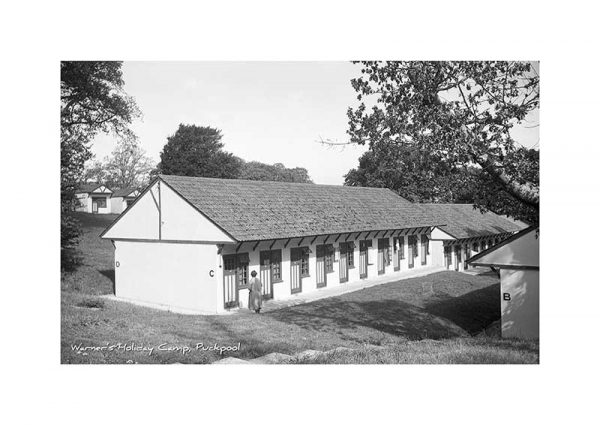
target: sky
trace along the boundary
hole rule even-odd
[[[342,142],[347,141],[348,118],[346,114],[348,107],[357,105],[356,94],[349,83],[351,79],[360,75],[360,66],[345,62],[125,62],[122,67],[125,92],[134,98],[144,116],[130,126],[138,136],[142,146],[153,160],[158,162],[160,153],[169,136],[174,134],[180,123],[216,127],[222,131],[225,150],[248,161],[253,160],[271,164],[279,162],[288,167],[305,167],[314,182],[322,184],[343,184],[345,173],[357,166],[360,155],[368,149],[364,146],[330,147],[317,142],[322,138]],[[117,140],[111,135],[99,135],[93,142],[92,150],[98,160],[111,153]],[[512,135],[522,144],[529,147],[539,143],[539,127],[517,129]],[[537,119],[537,114],[527,119],[534,123]]]

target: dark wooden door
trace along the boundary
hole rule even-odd
[[[450,269],[452,264],[452,254],[451,247],[447,246],[444,246],[444,253],[445,265],[446,269]]]
[[[384,239],[378,239],[378,256],[377,261],[378,271],[378,275],[384,274],[385,272],[386,253],[384,243]]]
[[[340,283],[348,282],[348,256],[349,246],[345,243],[340,243],[340,259],[339,263]]]
[[[399,271],[400,269],[400,256],[399,243],[399,239],[395,236],[392,241],[393,241],[393,247],[392,251],[393,257],[393,267],[394,271]]]
[[[316,248],[316,284],[317,288],[321,288],[327,286],[327,274],[325,264],[326,249],[326,245],[318,245]]]
[[[368,277],[368,246],[367,241],[359,241],[359,278],[363,279]]]
[[[414,267],[414,257],[416,245],[416,237],[413,236],[408,238],[408,265],[409,269],[415,268]]]
[[[455,254],[456,258],[455,265],[455,270],[458,271],[459,269],[459,264],[460,264],[462,260],[461,249],[459,245],[455,246]]]
[[[302,257],[302,252],[301,248],[291,248],[291,262],[290,260],[291,267],[291,293],[298,293],[302,291],[302,279],[301,275]]]

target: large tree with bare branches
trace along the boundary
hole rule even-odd
[[[61,135],[61,211],[61,264],[64,270],[73,267],[75,263],[74,250],[77,244],[79,229],[77,221],[67,213],[74,205],[74,191],[83,177],[85,162],[92,157],[90,146],[92,140],[99,132],[112,133],[121,138],[132,138],[133,134],[129,127],[133,120],[141,114],[133,98],[127,95],[123,89],[124,83],[122,76],[121,62],[108,61],[63,61],[61,65],[60,74],[61,78],[60,85],[61,107],[60,113]]]
[[[529,113],[539,108],[539,76],[530,62],[361,62],[362,75],[351,82],[358,95],[359,107],[348,109],[350,143],[369,144],[370,150],[378,151],[394,149],[415,150],[431,164],[444,164],[445,169],[470,170],[476,174],[478,183],[474,202],[483,209],[487,208],[537,222],[539,207],[539,152],[525,148],[512,138],[511,130],[524,122]]]

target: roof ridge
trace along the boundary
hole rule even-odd
[[[322,187],[348,188],[355,189],[367,189],[388,190],[397,195],[394,191],[388,188],[382,187],[358,186],[352,186],[316,183],[292,182],[283,181],[265,180],[240,179],[232,178],[218,178],[212,177],[190,176],[171,175],[165,174],[159,174],[158,176],[162,178],[165,177],[173,177],[194,180],[208,180],[221,182],[225,182],[229,181],[234,182],[246,182],[256,184],[272,184],[295,185],[301,185],[313,187],[317,186]]]

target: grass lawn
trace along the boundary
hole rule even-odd
[[[340,347],[357,348],[355,352],[341,352],[311,360],[321,363],[539,363],[538,344],[525,341],[472,337],[499,318],[499,284],[495,275],[474,276],[448,271],[381,285],[347,294],[257,315],[242,311],[236,314],[217,316],[188,316],[102,299],[98,295],[114,293],[113,247],[110,241],[101,240],[97,235],[117,217],[113,215],[76,214],[85,227],[80,246],[84,264],[76,271],[61,277],[61,358],[64,363],[208,363],[222,358],[219,352],[194,348],[198,345],[239,346],[239,351],[225,354],[249,359],[273,352],[292,354],[308,349],[325,351]],[[74,350],[73,346],[116,346],[154,347],[152,354],[147,351],[128,351],[124,348],[93,351]],[[179,347],[192,347],[191,353],[183,354]]]

